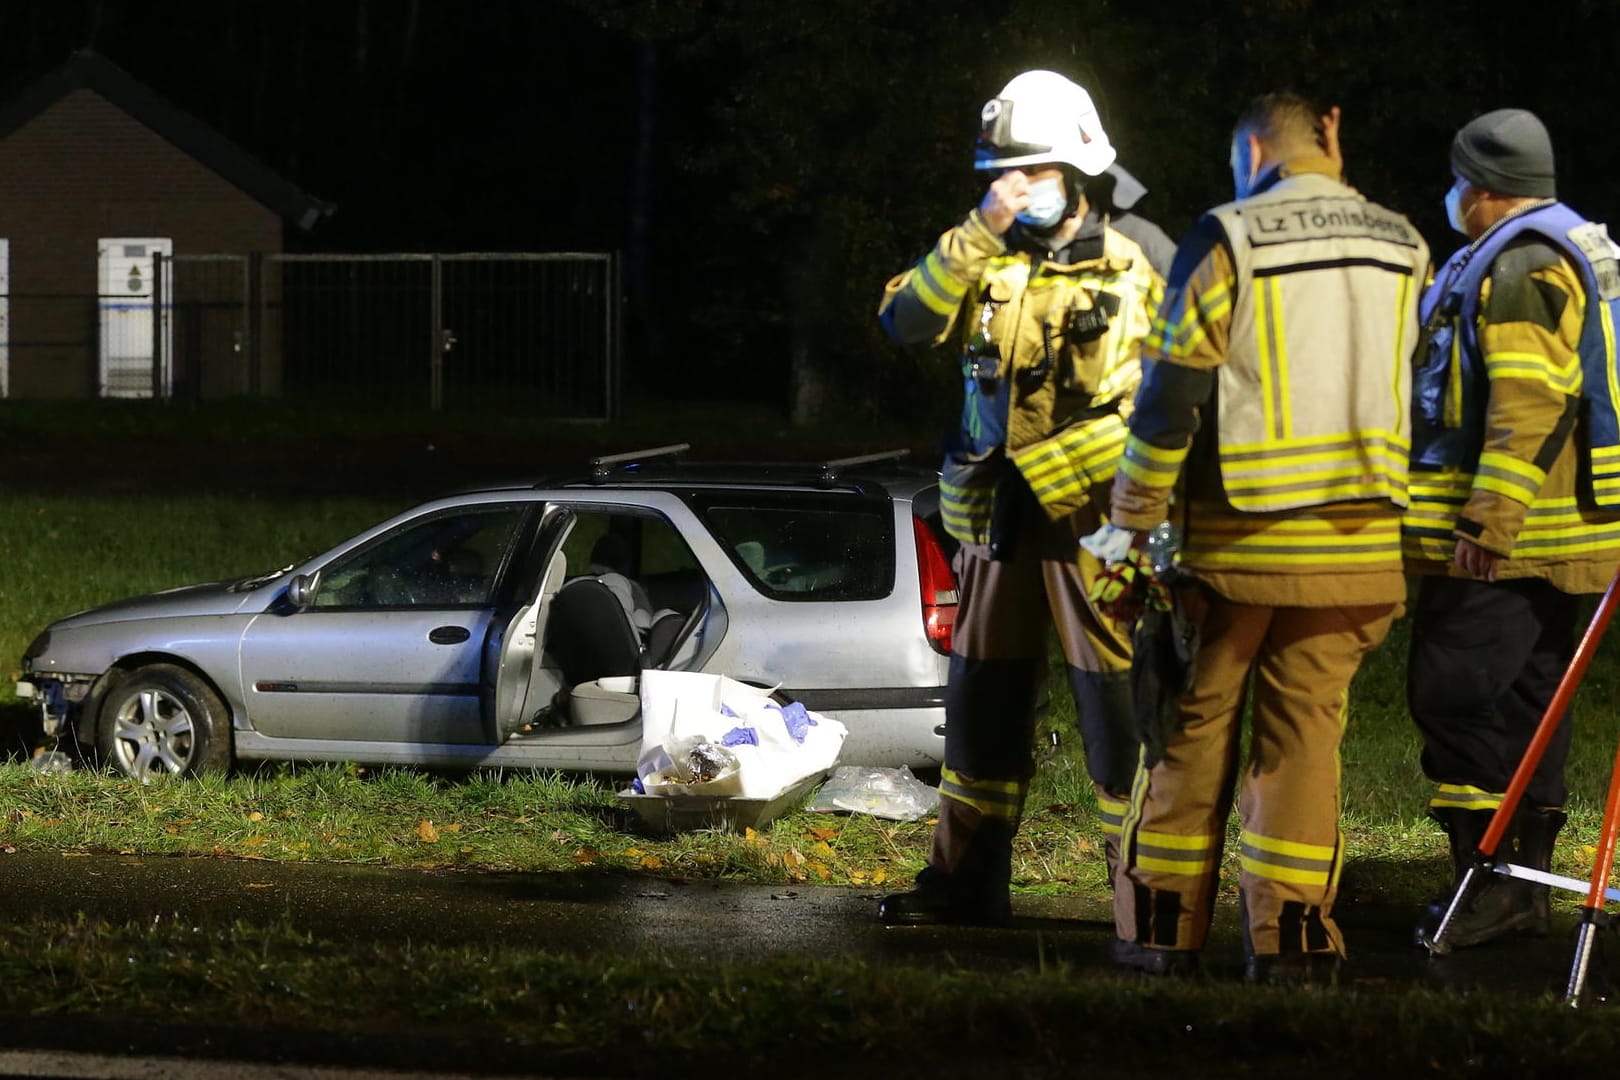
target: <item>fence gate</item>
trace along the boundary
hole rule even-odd
[[[260,289],[260,365],[266,376],[263,392],[330,397],[342,394],[381,404],[438,409],[498,406],[546,415],[606,419],[617,415],[620,348],[617,264],[607,254],[407,254],[403,255],[266,255]]]

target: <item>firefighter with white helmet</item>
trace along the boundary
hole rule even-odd
[[[1021,73],[983,106],[974,167],[992,174],[981,203],[912,267],[888,282],[878,316],[891,337],[902,344],[927,345],[958,339],[965,397],[961,428],[948,440],[940,487],[944,525],[960,545],[955,564],[960,593],[949,679],[941,807],[928,862],[913,891],[884,897],[878,914],[886,923],[1000,923],[1009,918],[1012,847],[1033,765],[1032,741],[1050,621],[1057,625],[1087,755],[1112,853],[1138,753],[1129,704],[1129,631],[1101,614],[1086,597],[1101,565],[1077,545],[1106,515],[1108,489],[1140,371],[1138,356],[1174,247],[1160,229],[1128,212],[1146,189],[1121,167],[1087,90],[1055,72],[1040,70]]]

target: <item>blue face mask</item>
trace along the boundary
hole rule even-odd
[[[1016,215],[1017,221],[1036,228],[1050,228],[1058,224],[1063,218],[1067,200],[1061,179],[1057,177],[1050,177],[1033,182],[1029,188],[1031,199],[1027,207]]]
[[[1447,213],[1448,222],[1455,231],[1467,237],[1468,233],[1466,222],[1469,212],[1465,213],[1461,208],[1462,189],[1465,181],[1458,179],[1448,191],[1445,197],[1445,206]]]

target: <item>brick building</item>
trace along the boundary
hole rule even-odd
[[[167,395],[214,397],[252,391],[242,343],[250,333],[250,314],[226,306],[192,303],[185,309],[209,347],[175,350],[185,279],[169,277],[163,318],[154,321],[152,277],[166,272],[153,255],[247,255],[281,252],[284,227],[309,229],[334,209],[282,179],[218,133],[176,108],[103,57],[85,51],[0,104],[0,396],[30,398]],[[250,258],[232,263],[248,273]]]

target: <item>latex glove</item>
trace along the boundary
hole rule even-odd
[[[1137,545],[1138,534],[1134,531],[1117,527],[1110,522],[1106,522],[1095,532],[1080,539],[1080,545],[1083,549],[1106,564],[1112,564],[1125,559],[1129,551]]]

